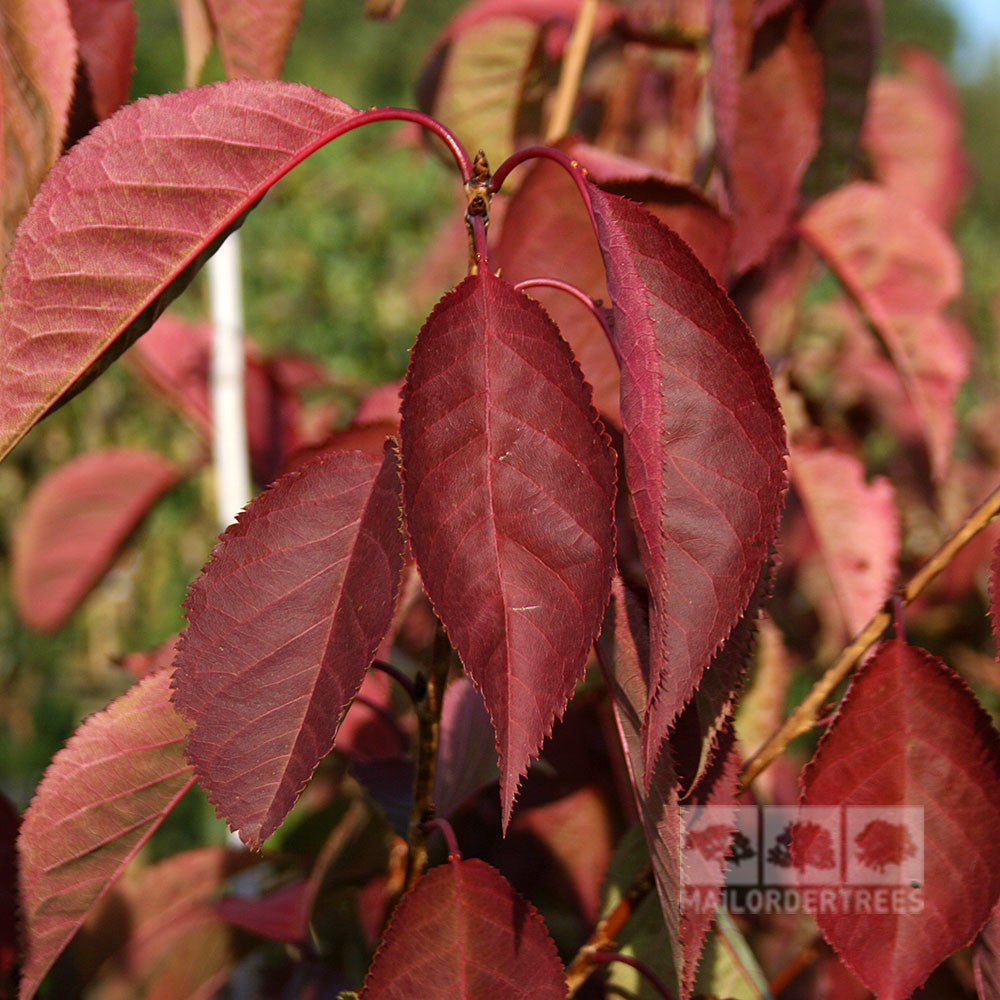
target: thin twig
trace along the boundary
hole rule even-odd
[[[808,943],[795,954],[792,958],[770,981],[768,985],[770,993],[775,997],[779,997],[797,978],[817,961],[822,952],[822,934],[816,934]]]
[[[621,360],[619,348],[612,331],[607,312],[594,298],[584,291],[571,283],[558,278],[546,277],[536,277],[517,282],[514,286],[516,290],[524,291],[534,287],[547,287],[562,291],[574,297],[586,307],[592,314],[601,327],[607,340],[620,364]]]
[[[611,962],[618,962],[625,964],[639,972],[653,988],[659,994],[666,1000],[676,1000],[673,995],[648,965],[634,957],[615,952],[606,952],[602,951],[593,953],[591,957],[596,964],[607,964]]]
[[[552,143],[566,134],[569,128],[579,89],[580,82],[593,35],[598,7],[598,0],[582,0],[576,19],[564,53],[559,80],[545,136],[545,143]]]
[[[418,723],[417,757],[414,790],[407,837],[408,847],[405,888],[410,889],[423,872],[427,863],[427,823],[434,819],[433,787],[440,732],[440,718],[444,692],[447,682],[451,647],[440,628],[434,644],[433,656],[424,686],[417,684],[418,698],[415,706]]]
[[[462,856],[454,830],[449,821],[442,817],[438,817],[427,822],[425,825],[428,835],[435,830],[439,830],[442,834],[448,847],[449,855],[449,861],[462,861]]]
[[[376,659],[371,664],[372,668],[386,674],[398,683],[406,692],[411,701],[415,704],[417,700],[416,688],[412,679],[397,667],[389,662],[380,659]]]
[[[880,638],[893,619],[892,611],[883,609],[872,618],[858,636],[817,681],[810,692],[778,730],[760,747],[747,763],[742,774],[743,788],[748,787],[788,746],[792,740],[813,728],[817,716],[834,691],[866,653]],[[951,561],[960,550],[1000,512],[1000,488],[998,486],[898,593],[904,605],[910,604]]]
[[[640,904],[655,887],[651,868],[646,868],[642,874],[629,886],[622,898],[612,911],[597,924],[590,938],[578,951],[566,969],[567,997],[572,998],[599,963],[594,960],[594,954],[612,950],[617,936]]]

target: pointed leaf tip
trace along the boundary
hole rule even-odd
[[[483,1000],[484,996],[505,1000],[565,1000],[566,988],[562,964],[541,916],[496,870],[480,860],[451,861],[429,871],[400,902],[391,919],[360,994],[360,1000]]]
[[[786,485],[784,428],[767,363],[729,298],[678,237],[640,206],[594,187],[590,189],[614,312],[614,330],[622,363],[621,413],[624,432],[625,478],[634,503],[642,560],[650,592],[651,679],[643,737],[645,774],[651,775],[657,752],[672,722],[697,687],[702,674],[747,607],[777,530]]]
[[[279,480],[253,502],[222,537],[201,577],[192,585],[186,604],[188,621],[175,662],[174,702],[195,725],[186,750],[210,799],[246,843],[256,848],[280,825],[322,757],[331,749],[344,710],[354,697],[391,621],[403,560],[397,454],[391,445],[382,460],[362,452],[344,452],[321,458]]]
[[[608,599],[614,558],[613,507],[615,491],[614,457],[570,349],[538,305],[495,276],[486,272],[465,280],[437,306],[416,340],[403,397],[401,430],[406,518],[412,546],[427,592],[467,670],[482,693],[496,730],[505,829],[521,779],[580,678]]]

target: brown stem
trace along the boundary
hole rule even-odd
[[[434,819],[433,787],[440,732],[440,720],[443,697],[449,671],[450,645],[439,628],[434,647],[433,656],[425,682],[417,685],[418,700],[415,705],[418,725],[416,772],[407,839],[408,847],[405,888],[410,889],[426,868],[428,831],[425,825]]]
[[[545,143],[553,143],[566,134],[569,128],[588,51],[592,40],[598,7],[598,0],[582,0],[563,58],[560,75],[545,136]]]
[[[786,749],[793,739],[807,732],[814,726],[816,718],[833,692],[892,622],[893,614],[884,608],[873,617],[857,637],[817,681],[810,692],[784,723],[755,753],[745,765],[742,776],[743,788],[747,787]],[[960,550],[1000,512],[1000,488],[998,486],[898,593],[904,605],[909,605],[950,562]]]
[[[777,998],[805,971],[814,964],[821,955],[822,935],[817,933],[768,983],[769,993]]]
[[[571,999],[599,964],[594,955],[613,950],[617,936],[640,904],[654,888],[653,871],[648,867],[628,888],[622,898],[613,910],[597,924],[590,938],[578,951],[566,970],[567,997]]]

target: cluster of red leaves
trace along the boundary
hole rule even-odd
[[[418,335],[403,388],[374,393],[346,430],[307,413],[300,393],[324,376],[300,359],[249,357],[248,405],[256,475],[268,488],[224,534],[186,600],[188,627],[175,645],[135,667],[139,683],[79,729],[45,775],[18,834],[26,1000],[80,928],[93,941],[114,933],[117,904],[131,915],[127,961],[99,948],[88,971],[105,995],[210,996],[228,977],[241,949],[230,927],[301,948],[306,989],[334,988],[313,953],[315,923],[345,905],[376,952],[361,997],[565,996],[564,971],[540,913],[518,893],[514,853],[483,844],[482,860],[453,859],[425,875],[397,906],[401,866],[384,829],[362,850],[372,810],[343,774],[310,780],[333,746],[402,834],[414,775],[411,722],[368,671],[377,655],[427,656],[439,621],[471,681],[454,679],[445,696],[434,794],[441,816],[458,812],[499,776],[499,828],[538,840],[569,872],[580,910],[591,922],[623,815],[637,817],[660,904],[632,918],[633,948],[679,996],[761,987],[755,958],[720,959],[721,928],[710,934],[734,823],[741,755],[733,718],[762,609],[772,590],[796,585],[833,641],[858,631],[887,598],[900,562],[900,511],[887,478],[868,481],[855,421],[889,424],[901,443],[901,483],[912,490],[929,467],[939,503],[954,461],[955,399],[969,368],[968,338],[949,309],[961,289],[961,261],[945,232],[961,199],[965,170],[953,91],[941,69],[921,52],[903,55],[899,73],[872,82],[878,17],[870,1],[693,0],[597,6],[594,57],[580,88],[586,134],[562,141],[564,167],[539,161],[507,200],[494,255],[441,300]],[[135,103],[85,137],[51,171],[17,231],[0,301],[0,456],[127,349],[144,377],[202,431],[208,418],[205,333],[157,316],[274,182],[364,115],[304,85],[258,82],[279,71],[301,4],[181,3],[190,70],[215,38],[232,82]],[[974,971],[984,997],[997,977],[992,911],[1000,893],[1000,851],[992,834],[1000,788],[1000,737],[972,693],[944,662],[896,638],[861,667],[802,779],[802,805],[922,808],[925,905],[920,913],[820,912],[815,920],[836,952],[879,997],[908,997],[944,959],[978,936]],[[579,4],[573,0],[478,0],[451,21],[430,56],[421,89],[425,105],[497,158],[535,139],[549,93],[535,82],[559,64]],[[30,624],[53,629],[68,618],[178,471],[152,453],[118,452],[78,459],[38,487],[14,544],[17,600]],[[114,883],[195,779],[246,844],[260,849],[302,797],[314,816],[332,818],[307,870],[252,899],[214,899],[246,857],[197,849]],[[592,779],[538,803],[530,767],[585,675],[594,643],[605,682],[600,767],[625,790],[618,803]],[[121,103],[131,6],[76,2],[51,19],[100,119]],[[25,72],[26,105],[46,105],[47,161],[26,108],[5,104],[4,130],[27,151],[4,218],[16,220],[71,132],[67,81]],[[706,897],[692,903],[684,860],[684,807],[713,806],[721,819]],[[794,332],[823,325],[836,388],[817,402],[817,361]],[[594,313],[548,289],[531,298],[514,284],[553,275],[610,306]],[[786,483],[786,433],[778,396],[789,422],[791,508],[782,569],[772,567]],[[28,6],[7,24],[9,47],[45,42]],[[836,296],[816,305],[804,293],[824,267],[839,280]],[[789,859],[810,857],[812,823],[791,824]],[[563,839],[579,815],[592,852],[581,865]],[[0,975],[13,963],[10,920],[0,927]],[[754,929],[762,964],[774,938],[767,922]],[[810,986],[843,975],[824,957]],[[464,223],[446,240],[464,260]],[[697,125],[707,101],[712,135]]]

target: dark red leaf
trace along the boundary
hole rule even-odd
[[[516,892],[498,871],[479,860],[452,861],[428,871],[396,908],[369,971],[359,1000],[482,1000],[488,996],[497,1000],[563,1000],[567,994],[562,964],[543,921],[533,906]]]
[[[792,480],[820,549],[850,637],[858,634],[889,596],[895,578],[900,544],[900,526],[891,483],[879,476],[869,484],[865,483],[864,466],[855,456],[833,448],[817,449],[793,446],[790,467]]]
[[[962,199],[968,170],[963,145],[961,111],[957,89],[944,67],[929,54],[918,49],[908,49],[901,56],[901,74],[878,76],[872,86],[864,124],[863,141],[871,159],[874,176],[888,189],[921,209],[939,226],[948,227]]]
[[[54,470],[42,479],[30,495],[13,533],[12,571],[14,597],[18,612],[25,622],[39,631],[52,631],[64,624],[114,561],[124,543],[160,497],[179,481],[181,474],[174,465],[156,453],[132,448],[89,452]]]
[[[732,155],[738,126],[741,82],[749,63],[753,32],[752,18],[755,0],[709,0],[710,16],[710,42],[713,55],[708,72],[708,78],[716,137],[722,161],[727,163]]]
[[[289,47],[301,14],[302,0],[205,0],[214,28],[225,71],[229,78],[265,80],[279,77]]]
[[[186,602],[188,625],[181,638],[174,676],[174,702],[195,725],[186,750],[210,799],[246,843],[257,848],[281,823],[322,757],[331,749],[342,714],[358,690],[391,619],[402,566],[403,543],[399,523],[399,481],[395,449],[388,448],[383,460],[360,452],[342,453],[318,460],[286,476],[254,500],[223,535],[201,577],[193,584]]]
[[[98,121],[110,116],[127,101],[134,67],[134,54],[136,30],[136,15],[132,0],[68,0],[73,27],[79,43],[79,59],[87,80],[93,112]]]
[[[558,331],[537,305],[502,280],[485,271],[467,279],[439,303],[417,338],[403,396],[401,429],[406,513],[411,543],[428,594],[469,674],[480,688],[496,729],[505,828],[521,778],[581,676],[607,601],[614,558],[613,508],[615,491],[614,456],[591,405],[590,392]]]
[[[875,69],[882,39],[882,0],[838,0],[813,4],[816,13],[809,20],[812,37],[821,55],[823,68],[823,108],[820,129],[820,147],[806,178],[806,189],[814,195],[824,194],[849,180],[856,172],[859,162],[859,143],[867,102],[869,84]]]
[[[288,884],[262,897],[233,895],[219,901],[215,905],[215,909],[223,919],[234,926],[269,939],[302,946],[308,942],[310,916],[315,893],[309,879],[304,879]]]
[[[763,261],[789,227],[799,199],[799,191],[805,172],[818,148],[822,99],[820,58],[801,17],[795,12],[766,22],[755,37],[749,68],[739,85],[739,96],[731,153],[722,163],[730,194],[735,231],[732,255],[733,268],[738,274]]]
[[[66,0],[8,0],[4,5],[0,34],[0,92],[3,102],[0,111],[3,139],[2,184],[3,231],[0,235],[0,253],[8,251],[15,230],[46,173],[59,156],[67,127],[77,61],[77,45]]]
[[[8,996],[7,987],[12,985],[12,975],[15,967],[18,948],[18,904],[16,888],[18,884],[18,869],[16,847],[20,818],[14,804],[0,791],[0,997]]]
[[[592,197],[615,315],[614,333],[622,360],[622,414],[626,479],[634,503],[651,604],[652,677],[644,734],[644,759],[648,774],[667,730],[698,685],[701,675],[748,605],[776,531],[784,490],[784,431],[769,371],[750,333],[726,295],[674,234],[635,204],[593,188]]]
[[[615,718],[648,849],[665,924],[673,969],[678,978],[673,987],[684,997],[690,995],[704,938],[719,900],[724,877],[725,861],[720,861],[716,871],[703,871],[699,885],[688,887],[684,855],[685,825],[681,810],[681,791],[670,742],[657,757],[649,781],[643,782],[642,718],[648,698],[649,655],[648,616],[642,601],[617,578],[597,650],[614,698]],[[731,727],[726,732],[697,785],[685,796],[684,806],[710,805],[729,807],[735,802],[738,766]],[[727,840],[735,826],[727,807],[722,812]]]
[[[880,334],[920,415],[934,474],[941,479],[947,473],[955,427],[954,405],[958,390],[968,373],[970,350],[967,335],[957,322],[942,314],[943,309],[961,290],[961,263],[955,248],[943,232],[918,209],[875,184],[857,182],[839,189],[814,204],[801,221],[802,233],[839,276]]]
[[[122,110],[73,147],[52,171],[21,228],[4,279],[0,319],[5,333],[0,351],[0,393],[5,401],[0,420],[0,459],[49,410],[85,386],[146,329],[181,290],[225,235],[240,224],[245,214],[280,177],[333,136],[357,112],[337,100],[303,85],[239,81],[142,100]]]
[[[946,956],[970,943],[987,920],[1000,894],[1000,843],[995,834],[1000,822],[1000,737],[967,686],[940,659],[895,639],[884,643],[854,678],[834,720],[803,775],[802,806],[878,807],[916,807],[922,810],[922,838],[914,831],[913,856],[923,851],[922,908],[901,907],[882,913],[847,904],[815,915],[818,925],[842,958],[882,1000],[904,1000]],[[861,849],[848,807],[846,821],[848,850]],[[862,880],[848,872],[847,896]],[[793,854],[804,847],[801,840],[793,840]]]
[[[26,956],[19,1000],[31,998],[52,964],[92,910],[191,784],[194,776],[182,753],[188,727],[170,704],[170,674],[163,672],[145,677],[103,711],[86,720],[52,761],[23,820],[19,841],[21,898]]]

